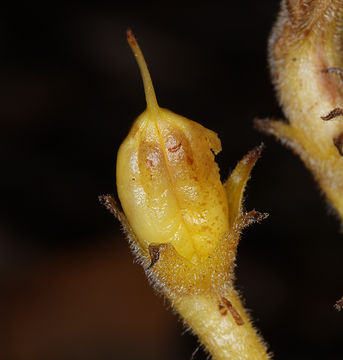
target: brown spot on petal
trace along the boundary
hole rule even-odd
[[[149,168],[152,168],[153,166],[154,165],[152,160],[148,159],[146,159],[146,163]]]
[[[160,162],[161,154],[161,153],[158,148],[156,148],[148,146],[146,149],[147,150],[146,155],[145,161],[146,165],[150,168],[154,168],[158,166]],[[141,149],[145,150],[144,148]],[[142,155],[144,155],[143,153]]]
[[[168,148],[168,151],[171,152],[175,152],[179,150],[182,144],[181,141],[180,143],[170,148]]]

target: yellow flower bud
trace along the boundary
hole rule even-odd
[[[221,151],[221,144],[217,134],[190,120],[158,106],[151,80],[144,58],[132,33],[128,30],[128,41],[138,62],[143,79],[147,103],[147,108],[135,121],[127,137],[119,149],[117,160],[117,185],[118,195],[125,214],[132,229],[142,248],[147,250],[150,244],[171,243],[179,255],[196,264],[200,257],[205,257],[211,254],[220,240],[229,230],[228,202],[226,192],[220,180],[219,169],[214,159],[214,155]]]
[[[260,154],[262,145],[249,151],[238,164],[224,185],[220,180],[219,169],[213,157],[222,149],[217,134],[190,120],[158,106],[149,73],[142,54],[132,33],[127,31],[128,41],[138,62],[143,80],[148,108],[135,121],[128,135],[119,149],[117,160],[117,189],[123,212],[111,195],[100,196],[100,200],[121,222],[137,258],[143,266],[152,285],[169,300],[173,308],[181,315],[215,359],[267,359],[266,349],[254,330],[233,286],[234,279],[233,272],[237,246],[242,229],[252,223],[264,219],[267,215],[256,211],[244,212],[242,208],[243,193],[251,171]]]

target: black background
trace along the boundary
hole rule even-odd
[[[182,326],[152,294],[138,265],[134,265],[119,225],[97,201],[98,194],[115,193],[115,162],[117,149],[128,132],[132,121],[145,109],[143,89],[137,66],[126,42],[125,30],[132,27],[148,62],[160,105],[192,119],[217,132],[222,140],[223,151],[217,158],[224,180],[245,152],[263,141],[266,147],[252,175],[247,191],[246,208],[270,212],[269,219],[244,231],[238,252],[237,284],[260,330],[277,359],[343,359],[342,340],[343,316],[332,308],[335,301],[343,295],[341,261],[343,242],[339,224],[311,176],[297,157],[278,143],[253,129],[252,122],[255,117],[282,117],[270,82],[266,56],[267,39],[279,6],[276,0],[249,1],[242,2],[89,2],[26,2],[25,6],[17,4],[2,9],[0,15],[0,282],[1,286],[0,303],[2,309],[0,358],[5,360],[126,359],[189,359],[197,344],[192,335],[181,336]],[[199,350],[194,359],[205,359],[206,355]]]

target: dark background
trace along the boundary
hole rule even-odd
[[[14,4],[0,10],[0,265],[0,358],[6,360],[70,360],[147,359],[188,360],[197,346],[196,339],[187,333],[182,336],[182,324],[151,291],[140,267],[133,260],[118,223],[97,201],[98,194],[115,193],[115,162],[117,149],[128,132],[134,118],[144,110],[144,94],[137,66],[126,42],[125,31],[130,26],[136,35],[149,65],[160,105],[199,122],[218,133],[222,141],[223,151],[217,158],[224,179],[248,150],[264,141],[266,148],[254,171],[247,190],[246,208],[270,212],[269,219],[244,231],[238,252],[237,283],[258,327],[277,359],[342,359],[343,314],[332,309],[335,301],[343,295],[341,261],[343,241],[339,223],[325,202],[311,176],[297,157],[274,140],[256,132],[251,125],[254,117],[282,117],[269,78],[266,57],[266,42],[279,6],[276,0],[252,0],[243,2],[98,2],[66,3],[51,1],[42,4],[28,1],[25,6]],[[194,359],[205,359],[206,355],[199,350]]]

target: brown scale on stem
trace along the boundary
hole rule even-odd
[[[148,269],[151,269],[156,263],[159,259],[160,255],[160,246],[159,244],[155,245],[154,244],[150,244],[148,248],[151,261],[150,265],[149,265]]]
[[[226,312],[229,311],[234,319],[237,325],[241,326],[244,325],[244,321],[238,312],[232,304],[227,298],[223,297],[221,297],[221,300],[223,304],[224,305],[220,304],[219,307],[220,311],[223,316],[224,316],[228,313]]]
[[[220,314],[223,316],[227,315],[228,310],[227,307],[226,307],[221,303],[220,302],[218,306]]]

